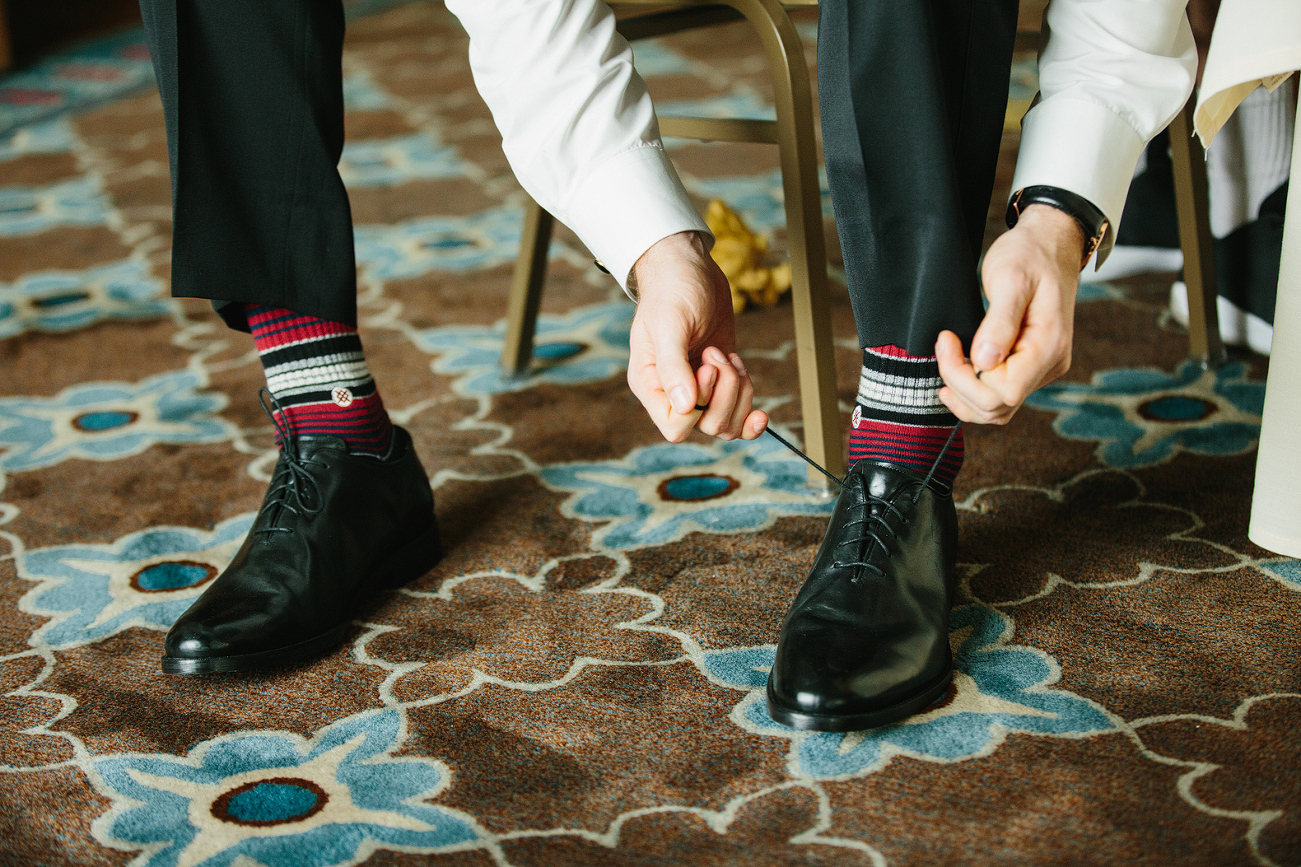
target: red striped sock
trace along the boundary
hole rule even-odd
[[[849,461],[865,460],[902,466],[926,475],[939,459],[934,478],[950,486],[962,466],[964,452],[962,431],[958,432],[941,460],[939,456],[958,421],[937,397],[942,383],[935,357],[916,357],[892,345],[865,348],[858,395],[853,417],[849,446]]]
[[[276,413],[292,436],[333,436],[344,440],[351,451],[381,457],[387,454],[392,436],[392,425],[366,363],[356,328],[279,308],[248,304],[244,311],[266,374],[268,386],[284,413]]]

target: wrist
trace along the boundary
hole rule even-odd
[[[666,262],[689,260],[699,261],[709,257],[707,249],[700,232],[692,230],[672,234],[657,241],[638,258],[628,276],[627,284],[629,292],[635,301],[639,301],[641,297],[640,290],[643,286],[654,285],[654,281],[646,281],[643,276]]]
[[[1024,216],[1036,211],[1041,213],[1036,219],[1043,225],[1060,226],[1059,234],[1065,234],[1065,223],[1060,219],[1049,220],[1043,212],[1055,212],[1074,223],[1079,233],[1080,243],[1077,248],[1080,254],[1078,270],[1082,270],[1110,230],[1110,224],[1104,213],[1088,200],[1065,189],[1051,186],[1037,185],[1014,191],[1009,202],[1006,214],[1006,222],[1009,228],[1017,226]]]
[[[1056,257],[1069,262],[1074,266],[1078,261],[1082,251],[1086,249],[1088,240],[1078,222],[1069,215],[1049,205],[1036,204],[1026,207],[1017,224],[1017,228],[1033,233],[1037,242],[1051,250]]]

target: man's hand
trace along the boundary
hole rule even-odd
[[[951,331],[942,332],[936,344],[937,363],[946,386],[939,391],[940,399],[961,421],[986,424],[1006,424],[1028,395],[1042,385],[1063,375],[1070,367],[1074,308],[1085,236],[1074,218],[1052,207],[1038,204],[1027,207],[1015,226],[992,245],[983,262],[982,279],[989,307],[972,341],[971,364],[966,363],[960,339]]]
[[[766,413],[752,410],[753,385],[740,358],[734,351],[734,328],[731,301],[727,280],[707,252],[697,232],[685,232],[664,238],[640,256],[632,271],[640,302],[631,327],[628,384],[667,441],[682,442],[693,427],[725,440],[758,438],[768,424]]]

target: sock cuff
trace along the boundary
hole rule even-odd
[[[278,404],[277,418],[295,436],[337,436],[345,441],[351,451],[381,456],[387,453],[392,436],[392,426],[367,365],[356,328],[281,308],[247,304],[245,314],[267,378],[267,383]]]
[[[958,422],[937,396],[943,384],[935,357],[916,357],[893,345],[864,348],[857,402],[860,408],[855,419],[865,417],[900,423],[932,426],[953,425]]]
[[[357,340],[357,329],[344,324],[318,318],[286,309],[255,305],[247,305],[245,315],[250,331],[258,341],[260,348],[275,349],[307,342],[351,337]]]

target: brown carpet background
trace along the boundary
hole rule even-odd
[[[346,51],[348,151],[343,162],[357,228],[363,340],[387,407],[412,433],[433,480],[448,556],[432,573],[371,605],[343,648],[312,664],[270,673],[178,679],[157,670],[165,627],[228,559],[260,501],[274,456],[272,432],[255,399],[263,377],[249,337],[226,331],[204,302],[166,300],[170,199],[161,107],[153,92],[19,131],[0,146],[0,864],[325,865],[1301,864],[1301,567],[1255,547],[1245,538],[1265,361],[1240,353],[1216,373],[1181,367],[1187,337],[1163,313],[1169,275],[1083,289],[1073,370],[1002,429],[967,429],[967,463],[958,483],[963,591],[952,629],[961,672],[946,703],[900,726],[849,735],[797,734],[765,718],[760,689],[781,617],[817,550],[830,504],[803,487],[801,465],[768,443],[663,445],[622,379],[631,306],[566,229],[553,247],[540,341],[550,354],[527,383],[504,383],[494,372],[522,202],[486,109],[471,86],[463,34],[439,3],[404,4],[351,22]],[[686,101],[719,111],[761,111],[769,91],[757,41],[740,24],[637,47],[637,60],[663,113]],[[784,249],[776,153],[767,146],[670,143],[692,195],[723,198]],[[790,303],[739,317],[740,348],[779,430],[800,434]],[[848,417],[857,383],[858,350],[844,286],[833,283],[841,405]],[[1017,140],[1009,130],[996,203],[1004,197]],[[721,494],[709,487],[718,476],[740,484]],[[813,64],[813,22],[802,23]]]

